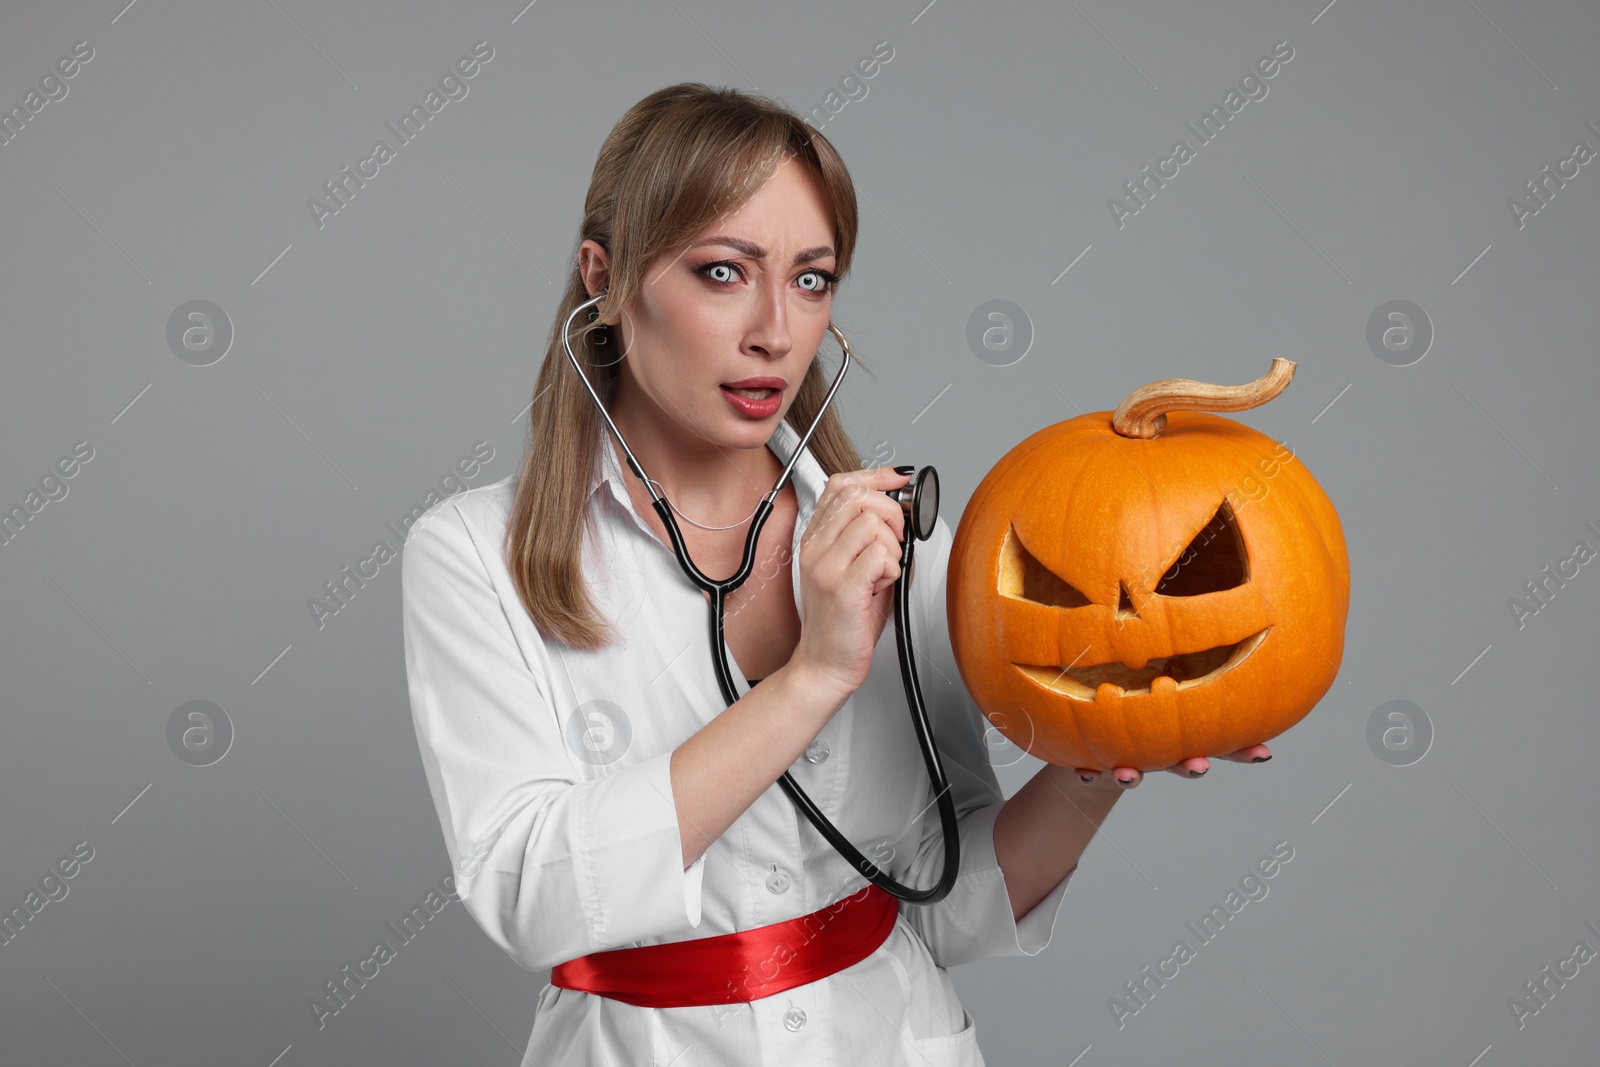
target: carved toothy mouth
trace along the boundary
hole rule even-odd
[[[1147,693],[1159,678],[1166,677],[1174,682],[1176,689],[1181,690],[1205,684],[1237,666],[1257,648],[1271,627],[1267,627],[1236,642],[1203,650],[1152,658],[1142,667],[1136,668],[1117,661],[1089,665],[1049,666],[1015,664],[1019,670],[1041,686],[1074,699],[1093,701],[1099,685],[1110,683],[1123,695]]]

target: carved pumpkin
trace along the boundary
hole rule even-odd
[[[1117,409],[1080,416],[1038,431],[1004,455],[973,492],[953,540],[946,584],[952,648],[964,683],[991,722],[1011,741],[1046,762],[1068,767],[1161,769],[1190,757],[1222,755],[1273,738],[1300,721],[1330,687],[1341,661],[1349,595],[1348,557],[1339,519],[1329,499],[1292,450],[1231,419],[1207,413],[1252,408],[1278,395],[1293,375],[1293,362],[1275,358],[1267,376],[1238,387],[1169,378],[1137,389]]]

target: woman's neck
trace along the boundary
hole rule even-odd
[[[686,435],[675,428],[665,429],[653,420],[632,418],[626,407],[609,413],[647,474],[657,483],[658,490],[680,511],[709,526],[735,523],[748,516],[762,496],[771,489],[784,468],[765,443],[755,448],[722,448],[696,435]],[[624,471],[628,471],[626,455],[608,431],[605,436]],[[637,481],[629,470],[627,477]]]

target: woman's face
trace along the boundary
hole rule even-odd
[[[819,185],[803,163],[786,157],[769,181],[738,210],[716,222],[683,249],[658,257],[647,272],[640,292],[621,315],[622,357],[613,417],[648,419],[678,439],[703,439],[715,448],[754,448],[764,445],[786,412],[817,351],[830,318],[836,261],[832,215]],[[744,400],[729,387],[739,384],[765,399]]]

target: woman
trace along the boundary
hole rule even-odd
[[[950,647],[943,589],[952,533],[943,519],[918,553],[910,619],[925,696],[958,810],[961,862],[955,888],[938,904],[897,908],[823,841],[774,782],[788,770],[854,843],[904,884],[931,885],[943,863],[938,819],[907,712],[889,621],[903,515],[886,493],[909,480],[891,468],[865,469],[831,409],[819,424],[761,532],[755,571],[727,603],[726,644],[741,682],[737,703],[725,707],[709,662],[708,598],[680,570],[665,527],[564,355],[559,330],[580,303],[606,297],[571,340],[610,415],[675,512],[692,560],[718,579],[737,571],[752,510],[778,478],[822,402],[829,381],[817,360],[837,284],[850,268],[858,221],[851,178],[831,144],[786,108],[742,92],[684,83],[655,92],[630,109],[604,142],[592,177],[576,257],[535,388],[529,449],[520,475],[452,497],[416,524],[403,557],[406,659],[414,724],[463,901],[483,930],[527,970],[554,970],[538,1001],[525,1063],[761,1063],[982,1064],[974,1030],[945,969],[973,959],[1040,952],[1083,848],[1139,770],[1044,768],[1006,801],[988,763],[981,716],[962,685]],[[1198,757],[1168,770],[1197,778],[1209,765]],[[1267,759],[1260,744],[1228,758]],[[631,993],[595,977],[623,975]]]

